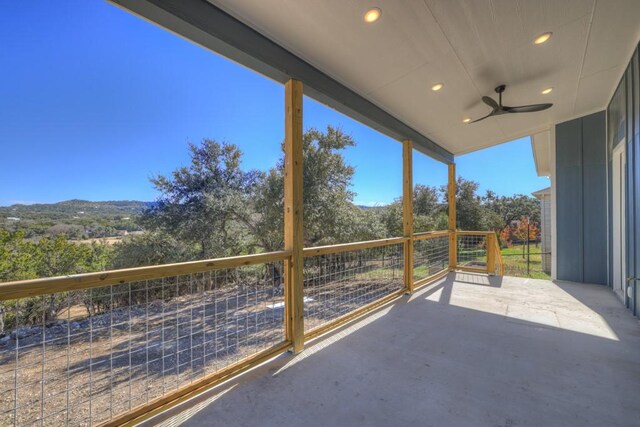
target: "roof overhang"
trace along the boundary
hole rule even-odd
[[[549,129],[535,134],[531,136],[531,143],[535,165],[536,171],[538,176],[544,176],[548,177],[551,176],[551,165],[550,160],[551,154],[550,133]]]
[[[216,6],[203,0],[108,0],[113,3],[184,38],[222,55],[240,64],[256,71],[278,82],[283,83],[290,79],[297,79],[303,82],[306,95],[359,121],[398,141],[410,139],[415,149],[437,160],[447,163],[453,163],[453,154],[394,116],[291,52]]]

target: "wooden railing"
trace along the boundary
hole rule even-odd
[[[121,425],[140,421],[293,347],[293,342],[287,334],[290,306],[296,297],[301,301],[305,342],[374,309],[418,287],[427,285],[454,269],[501,275],[503,269],[495,234],[490,232],[437,231],[413,234],[412,238],[402,237],[303,249],[302,286],[287,288],[283,276],[292,260],[292,251],[285,251],[5,283],[0,284],[0,303],[12,330],[0,347],[0,367],[6,380],[0,386],[1,395],[13,397],[0,400],[0,425],[20,425],[41,420],[46,424],[90,424]],[[409,241],[412,246],[411,269],[413,277],[411,289],[406,285],[406,249]],[[289,294],[301,288],[303,294],[297,297]],[[456,255],[454,266],[449,263],[453,251]]]
[[[292,257],[289,250],[269,253],[117,270],[0,284],[0,304],[5,324],[12,329],[0,346],[0,395],[0,425],[26,425],[35,423],[46,425],[121,425],[158,412],[167,405],[187,398],[218,382],[287,350],[292,344],[285,336],[284,301],[281,280],[284,262]]]
[[[44,278],[31,280],[0,283],[0,301],[71,291],[81,290],[140,281],[226,269],[285,260],[291,256],[291,251],[279,251],[274,252],[188,262],[158,265],[89,273],[49,278]]]
[[[456,263],[450,266],[452,270],[459,270],[492,274],[500,273],[497,269],[498,263],[502,260],[500,253],[495,232],[463,231],[451,232],[454,237],[452,240],[456,242],[455,259]]]

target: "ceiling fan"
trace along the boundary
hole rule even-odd
[[[499,94],[499,101],[497,102],[493,99],[487,96],[482,97],[483,102],[492,108],[492,112],[485,116],[470,122],[473,123],[483,120],[490,117],[511,113],[523,113],[536,112],[548,109],[553,105],[552,103],[534,104],[533,105],[517,106],[511,107],[502,105],[502,93],[506,90],[506,85],[501,85],[495,88],[495,92]]]

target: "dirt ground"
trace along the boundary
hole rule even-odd
[[[65,321],[28,330],[29,335],[5,340],[0,347],[0,425],[72,425],[85,426],[99,423],[163,395],[241,359],[278,344],[284,340],[284,317],[283,296],[266,287],[244,286],[183,296],[115,309],[89,318],[84,306],[71,306],[65,316]],[[402,287],[402,278],[362,280],[350,278],[305,287],[305,328],[310,329],[382,297]]]

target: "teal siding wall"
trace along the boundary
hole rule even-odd
[[[557,279],[599,284],[607,284],[607,200],[606,113],[603,111],[556,125],[556,194],[557,244]]]

